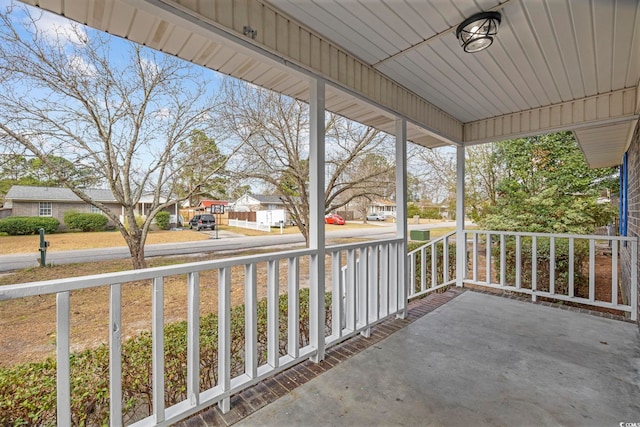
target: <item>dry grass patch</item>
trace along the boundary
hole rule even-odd
[[[126,246],[124,239],[118,231],[47,234],[45,239],[50,242],[49,251],[61,251],[83,249],[89,249]],[[205,240],[209,238],[207,234],[184,229],[173,231],[162,230],[152,231],[148,234],[146,244],[171,243]],[[29,236],[0,236],[0,254],[38,253],[39,235]]]
[[[9,366],[18,363],[42,360],[46,357],[54,355],[56,322],[55,295],[43,295],[0,302],[0,366]],[[73,352],[108,342],[109,296],[109,286],[71,292],[71,344]],[[129,259],[103,262],[63,265],[46,268],[33,268],[0,277],[0,285],[13,284],[130,270],[131,266]],[[129,337],[151,328],[151,281],[137,281],[123,284],[122,295],[123,337]],[[164,285],[165,301],[165,322],[169,323],[186,319],[187,301],[186,275],[166,276]],[[201,294],[201,315],[217,311],[217,270],[200,272]],[[210,254],[196,257],[173,257],[153,258],[148,260],[149,267],[154,267],[223,258],[222,254]],[[232,268],[232,305],[242,304],[244,300],[243,265]],[[266,283],[266,272],[258,268],[258,283]],[[243,255],[272,252],[272,248],[236,254]],[[259,286],[258,298],[266,297],[266,290]],[[286,278],[286,262],[281,264],[281,275]]]
[[[10,366],[21,362],[40,361],[54,354],[56,338],[55,334],[56,322],[55,295],[44,295],[0,302],[0,366]],[[71,333],[72,351],[91,348],[108,341],[109,297],[109,287],[102,287],[71,292]],[[131,270],[131,260],[115,260],[89,263],[61,265],[45,268],[30,268],[0,277],[0,286],[6,285]],[[150,330],[151,320],[151,281],[123,283],[122,297],[123,337],[130,337],[144,330]],[[187,296],[186,275],[165,277],[164,301],[165,323],[187,319]],[[148,267],[153,267],[273,252],[273,247],[255,250],[180,256],[148,258]],[[200,273],[201,315],[217,311],[218,285],[217,270]],[[244,303],[244,265],[232,268],[232,287],[231,300],[232,306]],[[263,263],[257,266],[258,299],[266,296],[267,267]],[[286,293],[288,277],[287,260],[282,260],[279,267],[280,293]],[[300,288],[308,285],[308,256],[299,259],[300,277]],[[328,240],[329,245],[360,242],[367,239],[340,238]],[[327,277],[331,277],[330,256],[327,260]],[[304,245],[292,245],[288,250],[300,249]],[[201,235],[192,231],[185,231],[185,235]],[[432,232],[434,237],[449,230]],[[181,232],[165,232],[177,235]],[[97,233],[85,233],[91,236]]]
[[[50,356],[54,356],[56,320],[55,295],[43,295],[0,302],[0,366],[10,366],[20,363],[41,361]],[[77,351],[95,347],[108,341],[109,297],[109,286],[71,291],[71,349]],[[0,277],[0,285],[16,284],[130,270],[131,266],[129,259],[100,262],[58,265],[52,267],[27,269]],[[123,337],[128,338],[151,328],[151,281],[139,281],[122,284],[122,313]],[[164,310],[166,324],[187,319],[187,275],[165,276],[164,285]],[[272,247],[232,253],[214,253],[195,256],[183,256],[151,258],[147,260],[149,268],[169,265],[273,252]],[[217,312],[218,296],[218,270],[200,272],[200,315]],[[232,267],[231,282],[231,305],[235,306],[244,303],[244,265]],[[266,297],[267,270],[263,262],[257,266],[258,299]],[[299,282],[301,288],[306,287],[308,282],[309,257],[301,257],[299,261]],[[282,260],[279,265],[280,293],[287,293],[288,273],[287,260]],[[329,244],[356,242],[361,239],[334,239]],[[288,250],[302,249],[303,245],[292,245]]]

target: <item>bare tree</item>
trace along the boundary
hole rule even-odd
[[[497,186],[505,174],[505,166],[496,153],[497,147],[495,143],[473,146],[468,148],[467,153],[466,168],[467,172],[466,193],[466,202],[470,208],[472,217],[475,219],[484,215],[490,207],[497,203],[498,193]]]
[[[489,207],[495,205],[497,196],[496,186],[503,174],[504,167],[498,160],[495,154],[496,144],[483,144],[466,148],[465,166],[466,170],[465,202],[474,218],[481,214]],[[413,166],[422,185],[422,190],[425,194],[429,194],[432,202],[440,204],[448,202],[450,211],[455,212],[456,173],[456,154],[451,148],[427,150],[414,148],[417,155],[409,157],[413,160]]]
[[[381,199],[385,200],[395,198],[395,170],[394,166],[386,156],[379,154],[370,153],[359,157],[348,169],[349,181],[355,184],[346,191],[346,198],[355,211],[360,217],[365,224],[367,221],[367,215],[372,202],[376,199]]]
[[[415,156],[410,156],[414,165],[415,175],[419,178],[422,183],[422,191],[428,197],[431,202],[438,204],[444,203],[451,199],[455,199],[456,181],[456,159],[455,152],[450,149],[426,149],[422,147],[412,146]]]
[[[11,6],[0,14],[0,137],[5,151],[20,152],[24,149],[36,156],[68,187],[82,200],[102,210],[117,227],[128,245],[134,268],[145,268],[144,246],[148,231],[156,214],[171,204],[190,197],[192,191],[197,191],[199,183],[191,182],[192,189],[181,189],[180,198],[176,198],[176,178],[183,168],[206,159],[189,159],[181,148],[195,129],[210,132],[213,98],[206,74],[185,62],[119,39],[115,40],[104,34],[27,8]],[[74,163],[92,167],[123,207],[123,219],[64,177],[64,171],[51,161],[51,155],[63,157]],[[136,224],[136,209],[141,196],[151,193],[153,200],[142,225]],[[214,167],[198,177],[204,182],[217,173]]]
[[[222,84],[224,101],[219,103],[220,107],[219,116],[226,133],[245,143],[239,154],[240,161],[234,163],[236,173],[244,178],[252,178],[266,183],[282,200],[294,221],[308,242],[309,195],[308,191],[309,169],[309,124],[308,105],[303,102],[241,82],[228,79]],[[326,165],[325,212],[338,209],[358,197],[371,193],[373,186],[364,184],[374,182],[389,171],[386,169],[373,169],[365,173],[355,173],[359,161],[369,154],[384,154],[386,135],[381,132],[353,122],[333,114],[328,114],[326,129]]]

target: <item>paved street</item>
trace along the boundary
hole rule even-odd
[[[240,236],[235,233],[219,231],[219,239],[214,239],[215,233],[210,231],[211,239],[202,241],[147,245],[144,250],[147,257],[178,255],[183,255],[214,251],[216,252],[237,250],[260,247],[274,247],[305,242],[301,234],[285,234],[281,235],[275,230],[271,235],[261,236]],[[54,264],[64,264],[129,258],[129,252],[126,246],[119,247],[68,251],[59,252],[51,251],[47,253],[47,262]],[[391,238],[395,235],[395,223],[380,222],[371,224],[376,225],[366,229],[349,229],[327,232],[327,238],[360,238],[365,237],[373,239]],[[26,254],[0,256],[0,272],[5,272],[37,266],[39,253],[35,252]],[[455,226],[455,222],[445,222],[429,224],[410,224],[408,229],[424,229]]]

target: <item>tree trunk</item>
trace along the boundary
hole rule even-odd
[[[130,238],[126,239],[130,251],[132,263],[134,269],[142,269],[147,267],[144,251],[144,247],[139,241],[135,239]]]
[[[305,240],[305,245],[308,249],[309,245],[309,226],[307,225],[299,225],[298,227],[300,230]]]

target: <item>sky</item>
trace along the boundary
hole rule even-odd
[[[82,45],[87,38],[97,31],[86,27],[80,27],[84,30],[79,33],[72,29],[72,22],[66,18],[44,11],[40,9],[32,8],[36,13],[41,13],[41,17],[38,21],[37,25],[46,37],[50,38],[51,43],[55,43],[62,40],[71,47],[74,45]],[[96,71],[80,57],[70,57],[69,62],[75,69],[82,70],[84,75],[90,75]],[[212,90],[216,90],[222,80],[222,75],[214,71],[192,64],[191,66],[207,74],[214,86]],[[116,36],[107,35],[111,48],[115,52],[122,51],[126,51],[126,44],[129,42]],[[0,0],[0,8],[3,9],[11,4],[11,0]],[[159,110],[156,115],[160,119],[162,119],[162,114],[171,114],[167,109],[163,111]],[[118,61],[118,55],[113,55],[114,61]],[[19,6],[25,6],[19,2]],[[327,147],[328,151],[332,148]]]

